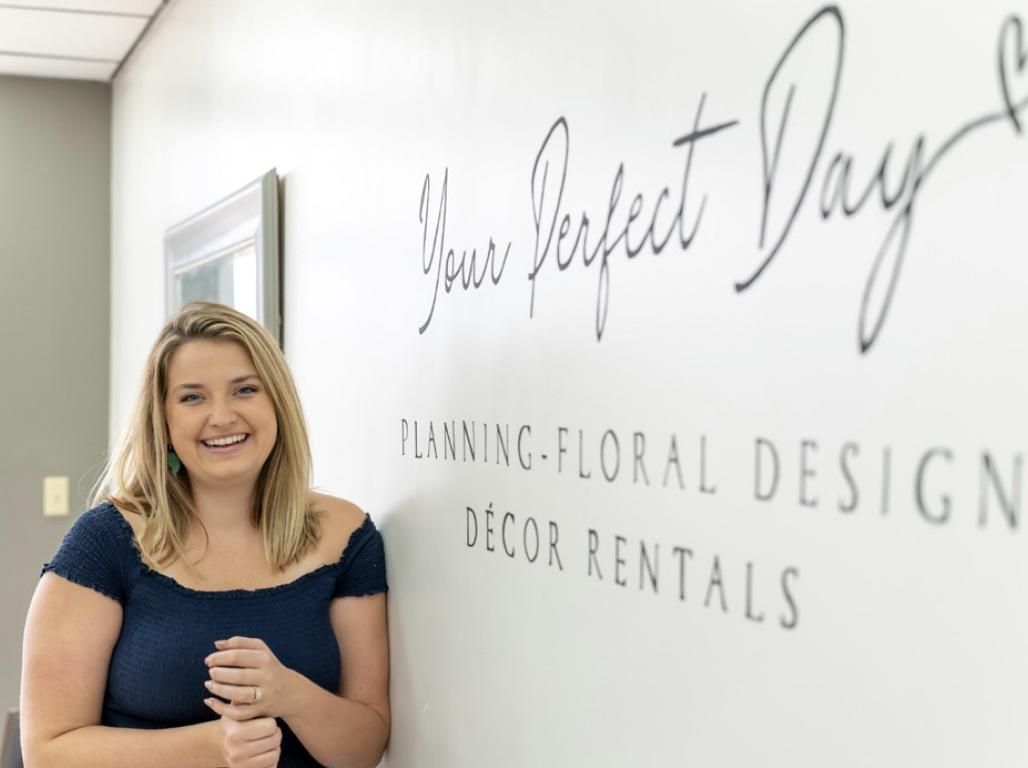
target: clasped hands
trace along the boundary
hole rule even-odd
[[[296,674],[282,664],[263,641],[256,638],[234,637],[214,642],[217,650],[206,658],[210,678],[205,684],[208,690],[218,698],[205,698],[205,704],[220,716],[221,751],[229,767],[277,765],[282,733],[274,718],[291,715],[296,698],[293,692]]]
[[[264,642],[256,638],[234,637],[214,642],[217,650],[205,659],[210,678],[205,684],[211,693],[229,703],[213,698],[205,699],[205,703],[219,715],[238,721],[250,720],[259,717],[289,717],[293,706],[292,684],[295,674],[281,663]]]

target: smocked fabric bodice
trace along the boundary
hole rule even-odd
[[[84,513],[71,528],[53,559],[42,568],[118,601],[124,607],[121,632],[111,659],[103,705],[102,725],[139,728],[164,728],[193,724],[217,718],[202,700],[211,695],[203,685],[208,676],[204,658],[216,650],[213,641],[238,636],[262,638],[281,662],[329,691],[337,693],[344,664],[328,615],[332,599],[375,594],[388,590],[381,536],[368,516],[351,536],[338,561],[320,567],[284,585],[254,590],[200,591],[183,586],[166,575],[148,569],[141,561],[131,527],[114,506],[106,503]],[[280,768],[302,768],[319,765],[281,720],[283,738]]]

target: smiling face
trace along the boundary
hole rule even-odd
[[[198,484],[223,487],[236,486],[252,491],[261,470],[276,443],[277,427],[274,405],[245,348],[236,342],[198,339],[186,342],[173,353],[168,364],[167,387],[164,409],[171,444],[187,471],[194,490]]]

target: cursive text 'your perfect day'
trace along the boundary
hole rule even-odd
[[[758,117],[761,157],[761,218],[757,223],[758,256],[754,267],[733,285],[738,294],[754,287],[787,245],[803,207],[814,204],[821,220],[856,217],[873,208],[885,216],[885,226],[864,283],[857,324],[857,349],[864,355],[875,345],[885,325],[911,241],[918,198],[939,162],[962,142],[990,126],[1007,126],[1015,138],[1024,132],[1023,113],[1028,105],[1028,86],[1028,47],[1021,18],[1011,14],[999,26],[994,65],[998,81],[997,108],[963,123],[933,148],[921,132],[901,151],[890,141],[867,167],[875,169],[860,179],[854,169],[865,164],[841,148],[829,152],[829,135],[842,91],[847,31],[842,11],[836,4],[819,8],[799,29],[775,63],[763,87]],[[657,255],[666,249],[686,251],[692,246],[707,208],[707,196],[689,192],[690,172],[698,145],[712,141],[740,123],[734,119],[711,121],[703,117],[708,94],[702,94],[690,129],[670,142],[681,167],[680,182],[666,184],[653,193],[625,189],[625,164],[619,162],[611,180],[608,203],[597,217],[570,207],[565,199],[571,133],[564,115],[550,125],[532,163],[530,182],[534,240],[529,271],[528,317],[537,310],[537,287],[550,271],[595,270],[595,338],[602,341],[610,312],[612,262],[616,259],[639,263],[639,254]],[[431,174],[424,176],[419,206],[422,241],[421,268],[432,284],[429,308],[419,325],[419,334],[427,331],[439,306],[439,294],[502,283],[514,242],[490,238],[481,250],[446,245],[448,170],[444,171],[438,200],[432,201]],[[808,87],[808,93],[825,93],[814,109],[792,110],[797,96],[805,87],[787,66],[808,47],[825,58],[824,69],[811,76],[830,75],[830,88]],[[788,157],[792,174],[784,178],[782,157]]]

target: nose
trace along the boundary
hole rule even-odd
[[[220,427],[232,425],[237,418],[230,399],[224,398],[214,398],[212,402],[208,418],[209,424],[213,427]]]

